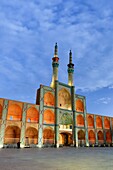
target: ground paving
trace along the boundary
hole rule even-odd
[[[84,147],[80,148],[68,147],[64,147],[62,148],[44,148],[40,149],[36,148],[12,149],[1,149],[0,152],[0,170],[113,170],[113,147],[102,147],[88,148]]]

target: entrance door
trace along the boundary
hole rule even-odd
[[[62,146],[67,146],[69,141],[68,140],[68,134],[66,133],[61,133],[60,136],[60,144],[64,145]]]
[[[64,134],[64,145],[67,146],[68,144],[68,134]]]

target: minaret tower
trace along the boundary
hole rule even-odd
[[[72,62],[72,53],[70,49],[69,58],[69,64],[67,65],[68,67],[68,84],[69,86],[73,86],[73,78],[74,68],[74,64]]]
[[[58,80],[58,68],[59,64],[58,51],[58,47],[56,42],[54,52],[54,57],[51,59],[53,60],[52,64],[53,70],[52,81],[50,86],[53,88],[55,88],[55,80]]]

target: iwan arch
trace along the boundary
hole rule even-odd
[[[58,148],[60,146],[88,146],[92,145],[101,146],[112,146],[113,140],[113,118],[111,117],[92,114],[87,113],[86,108],[86,100],[84,96],[79,95],[75,93],[75,88],[73,83],[74,65],[72,62],[72,55],[71,50],[69,54],[68,75],[68,84],[66,84],[59,82],[58,77],[59,60],[58,55],[58,49],[57,44],[55,45],[54,56],[52,59],[52,69],[53,67],[52,81],[50,86],[40,85],[40,87],[37,91],[36,104],[33,104],[17,101],[0,98],[0,148],[7,147],[16,147],[18,142],[20,142],[20,148],[29,147],[33,147],[54,146]]]

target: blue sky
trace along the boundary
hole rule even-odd
[[[90,113],[113,116],[113,1],[111,0],[71,0],[41,0],[43,1],[35,0],[0,0],[0,97],[23,101],[33,103],[35,103],[36,91],[40,84],[50,85],[52,74],[52,66],[51,66],[54,49],[54,44],[58,42],[58,52],[60,60],[59,71],[59,81],[67,83],[67,75],[68,53],[71,48],[73,55],[73,62],[75,65],[74,81],[76,89],[76,93],[86,96],[87,110]]]

